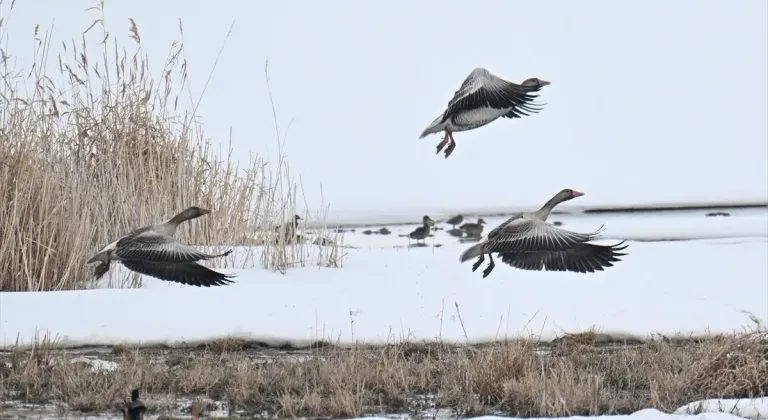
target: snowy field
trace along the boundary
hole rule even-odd
[[[229,336],[268,343],[302,345],[321,339],[348,345],[353,342],[382,343],[406,340],[439,340],[462,343],[475,343],[530,335],[547,340],[563,334],[595,329],[607,333],[644,339],[661,335],[727,333],[760,327],[768,318],[768,212],[764,209],[728,210],[732,216],[704,217],[705,211],[637,214],[554,214],[550,221],[560,221],[567,230],[592,231],[605,224],[604,242],[629,239],[628,256],[607,271],[589,274],[518,271],[500,263],[488,278],[471,271],[471,263],[459,264],[458,255],[471,243],[463,243],[439,229],[427,242],[428,247],[408,247],[409,239],[398,235],[411,231],[416,225],[390,227],[391,235],[362,234],[366,227],[343,233],[343,268],[304,267],[290,269],[284,274],[257,268],[219,268],[237,275],[234,285],[207,289],[178,285],[147,278],[143,288],[48,292],[0,293],[0,348],[29,344],[36,334],[48,334],[67,345],[194,343]],[[223,267],[236,267],[245,250],[239,249],[226,261],[216,263]],[[489,229],[505,219],[488,217]],[[133,304],[141,305],[138,311],[119,310]]]

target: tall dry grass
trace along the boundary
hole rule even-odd
[[[259,263],[264,267],[283,270],[291,265],[310,263],[338,266],[338,251],[315,246],[314,256],[307,247],[275,242],[273,227],[294,216],[299,189],[291,177],[286,162],[281,159],[277,168],[268,166],[256,151],[245,167],[239,167],[230,143],[225,150],[218,150],[204,136],[194,113],[182,110],[185,98],[192,98],[187,82],[188,70],[183,43],[174,41],[163,68],[151,68],[137,24],[131,19],[126,27],[133,45],[121,45],[103,24],[103,2],[88,11],[98,17],[79,39],[61,44],[59,52],[54,51],[50,33],[34,27],[34,60],[31,68],[13,68],[13,52],[0,50],[0,239],[0,291],[33,291],[87,288],[93,271],[84,262],[101,246],[137,227],[165,220],[192,204],[211,209],[211,214],[181,227],[180,237],[192,244],[228,246],[266,244],[263,252],[253,252],[238,262],[243,268]],[[9,38],[6,19],[14,4],[0,1],[0,42]],[[139,277],[127,272],[119,285]],[[189,99],[191,110],[198,104]],[[316,233],[323,234],[323,223]],[[228,262],[210,262],[226,266]]]

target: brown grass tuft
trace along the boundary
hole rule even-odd
[[[768,395],[768,349],[765,334],[761,335],[745,335],[719,346],[714,346],[702,354],[696,365],[696,374],[692,379],[692,385],[707,395],[721,397],[736,398],[744,396],[753,397]]]
[[[174,42],[163,68],[151,68],[141,44],[140,27],[130,18],[127,31],[136,44],[122,46],[106,31],[102,3],[89,9],[97,16],[78,42],[64,43],[56,56],[47,31],[34,30],[34,63],[31,69],[12,69],[12,51],[2,51],[0,70],[4,82],[0,88],[0,291],[33,291],[87,288],[94,268],[84,263],[99,248],[132,229],[166,219],[192,204],[212,209],[213,213],[182,228],[180,235],[191,244],[225,246],[266,244],[264,253],[250,253],[236,262],[239,267],[248,267],[258,260],[265,268],[280,269],[310,263],[339,266],[338,255],[322,246],[312,248],[320,255],[312,255],[306,246],[287,246],[283,243],[274,244],[276,233],[271,229],[294,215],[298,190],[283,161],[274,169],[256,154],[243,169],[233,157],[231,147],[220,153],[203,134],[196,115],[182,108],[196,109],[197,103],[186,103],[188,68],[182,43]],[[116,286],[135,286],[139,275],[126,272],[114,281]],[[0,21],[6,18],[14,4],[0,3]],[[224,267],[234,264],[234,256],[210,262]],[[315,229],[317,234],[325,233],[325,225]],[[159,81],[151,76],[161,70]]]
[[[227,338],[217,339],[205,344],[205,348],[209,351],[219,353],[237,351],[241,351],[244,347],[244,341],[240,339],[229,337],[225,337]]]

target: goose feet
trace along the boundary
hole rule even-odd
[[[487,268],[483,270],[483,278],[485,278],[492,272],[495,267],[495,263],[491,254],[487,254],[489,255],[490,262]],[[472,271],[475,272],[484,261],[484,255],[480,255],[476,262],[472,265]]]
[[[441,142],[437,146],[437,153],[439,154],[442,149],[447,145],[445,149],[445,158],[447,158],[452,152],[455,149],[456,145],[455,141],[452,136],[452,133],[446,132],[446,134],[443,138]]]
[[[450,144],[446,147],[445,152],[445,158],[448,158],[453,151],[455,149],[456,145],[455,141],[451,140]]]
[[[472,266],[472,272],[475,272],[484,261],[484,256],[482,253],[477,260]]]
[[[110,260],[105,260],[107,261],[102,261],[99,265],[95,267],[94,271],[95,279],[96,280],[100,279],[101,277],[109,271],[110,267]]]
[[[495,262],[494,262],[491,254],[489,254],[490,262],[488,266],[484,271],[483,269],[483,278],[485,278],[492,272],[495,267]]]
[[[445,146],[449,141],[447,134],[437,146],[437,154],[441,153],[440,152]]]

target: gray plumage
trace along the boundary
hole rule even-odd
[[[106,246],[86,262],[101,262],[94,270],[96,280],[100,278],[110,269],[110,261],[120,261],[127,268],[136,272],[163,280],[185,284],[206,287],[231,283],[230,276],[212,270],[195,262],[230,255],[231,249],[219,255],[200,251],[176,241],[174,237],[179,223],[210,213],[210,211],[193,206],[186,209],[166,222],[137,229]]]
[[[476,223],[467,223],[463,224],[458,228],[469,237],[480,237],[484,228],[485,221],[480,217]]]
[[[143,402],[139,400],[139,389],[134,389],[131,393],[131,401],[125,403],[122,410],[124,414],[124,418],[131,420],[138,420],[142,419],[147,408]]]
[[[450,224],[455,230],[456,225],[461,224],[463,220],[463,215],[459,214],[453,217],[452,217],[445,221],[445,223]]]
[[[294,215],[293,220],[276,227],[275,231],[279,232],[281,231],[283,232],[282,236],[284,243],[289,243],[291,240],[296,238],[297,236],[296,232],[298,228],[298,222],[303,219],[298,215]],[[280,238],[278,238],[278,244]]]
[[[430,134],[445,131],[445,136],[437,147],[437,154],[447,145],[445,152],[446,159],[452,153],[456,145],[452,133],[471,130],[481,127],[490,123],[501,117],[508,118],[518,118],[542,111],[544,104],[533,102],[538,96],[531,93],[538,91],[551,82],[535,78],[526,79],[521,85],[503,79],[482,68],[476,68],[469,74],[448,104],[446,110],[431,123],[421,134],[419,138],[423,138]]]
[[[602,229],[587,234],[574,232],[558,228],[546,222],[551,210],[560,203],[584,194],[567,188],[554,195],[539,211],[516,214],[490,232],[486,238],[463,252],[459,258],[462,263],[472,258],[478,257],[472,268],[473,273],[483,263],[485,253],[490,257],[490,263],[483,273],[483,277],[487,277],[495,266],[492,253],[496,252],[503,262],[513,267],[526,270],[568,271],[582,273],[601,271],[622,259],[617,258],[628,254],[619,252],[627,248],[623,241],[613,245],[600,245],[588,243],[599,238]]]
[[[418,241],[421,240],[423,241],[429,236],[431,228],[435,223],[428,215],[422,217],[423,225],[417,228],[406,236],[410,237],[408,238],[414,239]]]

